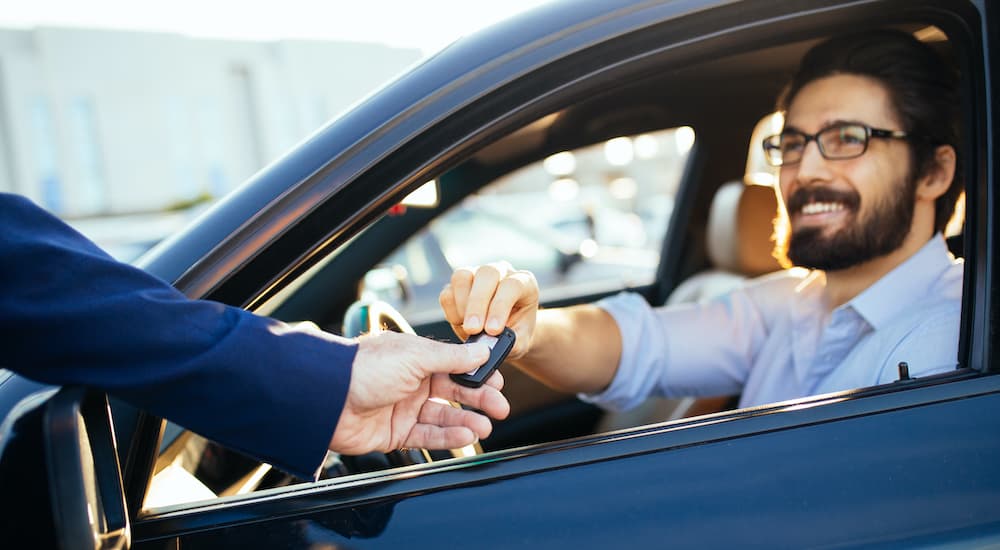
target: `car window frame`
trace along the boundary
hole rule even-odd
[[[820,417],[863,414],[874,414],[880,411],[918,405],[940,399],[961,399],[970,385],[974,392],[995,390],[997,383],[996,377],[981,377],[976,373],[962,372],[945,377],[947,382],[922,380],[906,386],[881,386],[835,396],[821,396],[793,404],[795,409],[787,410],[787,405],[774,405],[713,417],[711,426],[747,426],[742,430],[731,431],[726,437],[744,437],[756,432],[749,424],[731,423],[724,420],[751,418],[767,419],[769,429],[779,429],[775,426],[791,426],[800,421],[804,423],[815,422]],[[975,290],[965,299],[971,310],[963,314],[962,335],[971,334],[969,348],[966,352],[969,363],[987,367],[991,349],[988,334],[990,325],[989,313],[995,306],[989,293],[989,287],[995,275],[989,262],[989,257],[994,251],[986,232],[992,222],[986,214],[997,214],[988,210],[988,200],[972,200],[976,208],[971,208],[966,230],[971,229],[972,243],[965,245],[970,249],[973,269],[967,269],[966,288]],[[409,176],[397,179],[398,183],[388,191],[379,195],[379,200],[367,203],[367,207],[360,209],[360,214],[348,217],[350,223],[363,225],[375,216],[378,209],[408,193],[417,183],[448,164],[447,160],[439,161],[411,171]],[[595,436],[595,440],[559,442],[535,450],[546,452],[591,449],[608,442],[618,445],[644,440],[644,435],[678,433],[678,428],[695,425],[683,422],[666,428],[661,425],[633,429],[618,436]],[[989,143],[985,129],[987,116],[976,118],[974,114],[982,111],[986,98],[982,96],[982,91],[963,86],[963,97],[972,101],[965,113],[966,137],[974,138],[972,143]],[[338,497],[339,483],[331,482],[299,489],[280,491],[276,498],[306,506],[319,493],[335,500],[351,496]],[[181,510],[139,519],[135,526],[137,533],[144,537],[171,533],[172,524],[187,513]],[[970,178],[970,190],[975,190],[975,196],[969,199],[989,197],[990,193],[983,168],[986,161],[969,148],[971,158],[965,160]],[[605,460],[619,452],[606,449],[596,455],[577,450],[562,457],[571,464],[581,460]],[[274,495],[266,495],[256,499],[252,497],[231,503],[246,509],[262,506],[271,511],[267,504]],[[450,472],[467,468],[467,463],[455,465],[433,465],[412,468],[419,470]],[[392,472],[382,479],[378,476],[348,481],[347,486],[355,482],[363,484],[368,480],[384,481],[402,472]],[[770,413],[796,411],[795,417],[783,416],[787,420],[769,424],[775,417]],[[236,290],[217,290],[208,296],[226,297],[239,295]],[[218,509],[229,508],[228,503],[214,510],[197,507],[185,509],[193,515],[199,510],[216,513]],[[514,115],[511,120],[523,123],[532,117],[523,115]],[[814,405],[838,403],[836,410]],[[650,448],[640,446],[630,452],[650,452]],[[961,44],[961,33],[948,35]],[[293,271],[303,269],[309,262],[300,262]],[[249,302],[258,304],[266,292]],[[471,146],[476,144],[476,140],[471,138],[464,145]],[[818,410],[826,412],[818,416],[810,416]],[[429,487],[436,485],[422,477]],[[514,123],[509,121],[504,127],[509,129]],[[383,177],[379,174],[367,179]],[[811,411],[800,415],[797,411]],[[954,378],[961,378],[956,382],[950,382]],[[545,98],[551,105],[552,98]],[[904,393],[896,390],[907,389]],[[876,397],[886,399],[866,399]],[[971,44],[965,45],[974,50]]]

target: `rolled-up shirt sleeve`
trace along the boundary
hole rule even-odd
[[[687,304],[653,309],[639,294],[624,293],[602,300],[596,304],[610,314],[618,325],[622,338],[622,352],[616,373],[610,385],[602,392],[594,394],[581,394],[580,398],[609,409],[624,410],[637,406],[648,397],[710,396],[738,394],[745,382],[757,345],[763,337],[764,325],[754,301],[748,293],[741,289],[703,304]]]

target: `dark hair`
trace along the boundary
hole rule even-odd
[[[885,86],[903,130],[915,137],[910,142],[910,165],[917,179],[933,166],[936,147],[949,144],[959,153],[959,114],[958,73],[928,45],[904,32],[892,30],[879,30],[838,36],[827,40],[810,49],[801,62],[798,70],[778,99],[778,110],[785,110],[803,87],[814,80],[838,74],[852,74],[873,78]],[[937,201],[935,207],[935,229],[942,232],[954,212],[956,202],[962,191],[960,163],[956,163],[955,175],[948,190]]]

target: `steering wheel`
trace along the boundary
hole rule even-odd
[[[408,322],[393,306],[383,301],[362,299],[351,304],[345,313],[342,334],[347,337],[355,337],[363,334],[390,331],[412,334],[417,334]],[[444,452],[445,456],[437,452],[432,453],[424,449],[409,449],[397,450],[387,453],[370,453],[361,457],[341,457],[345,463],[353,462],[355,467],[365,471],[392,466],[399,466],[430,462],[436,458],[469,456],[482,453],[482,447],[477,442],[468,446]],[[380,458],[388,461],[388,465],[380,465]],[[456,403],[451,403],[455,407],[461,407]]]

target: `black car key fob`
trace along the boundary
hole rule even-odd
[[[516,339],[515,334],[510,328],[505,327],[500,335],[493,336],[483,332],[470,337],[465,343],[473,343],[479,341],[486,343],[491,349],[490,356],[486,363],[474,370],[464,374],[451,374],[450,376],[455,382],[464,386],[475,388],[482,386],[485,382],[502,363],[512,348]]]

